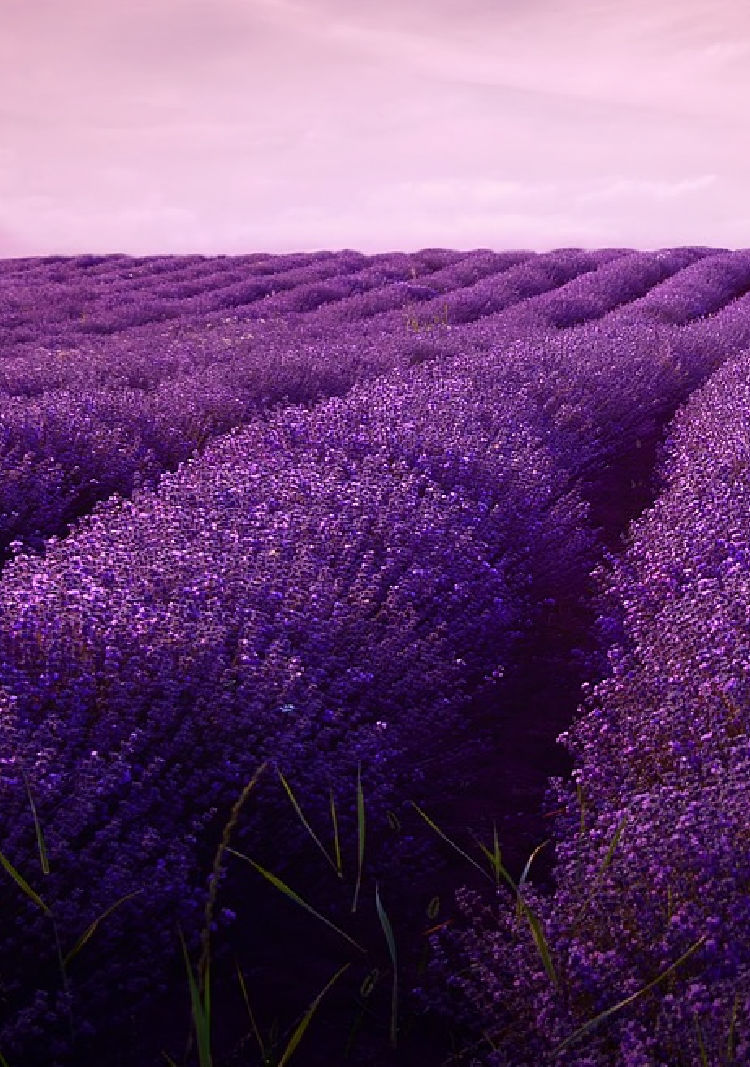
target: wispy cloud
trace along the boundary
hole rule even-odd
[[[213,249],[279,241],[363,247],[412,244],[549,246],[555,242],[625,244],[678,241],[735,244],[726,238],[743,214],[750,174],[745,111],[750,92],[750,9],[734,0],[636,0],[622,5],[590,0],[413,0],[206,0],[0,0],[0,100],[8,101],[0,121],[0,221],[37,251],[66,240],[74,247],[168,250]]]
[[[711,187],[718,181],[717,174],[707,174],[696,177],[673,181],[665,180],[631,179],[620,178],[587,192],[580,193],[574,199],[580,204],[614,201],[633,198],[641,200],[662,201],[684,197]]]

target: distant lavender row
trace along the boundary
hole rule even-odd
[[[750,1059],[750,880],[747,867],[747,817],[750,806],[749,686],[750,662],[750,434],[750,353],[744,352],[727,362],[678,414],[660,464],[664,488],[656,503],[635,524],[625,557],[600,570],[607,610],[601,628],[620,637],[610,651],[610,675],[587,692],[584,713],[565,736],[578,766],[573,775],[581,794],[559,785],[557,799],[567,812],[557,822],[556,892],[551,899],[531,898],[541,913],[565,994],[556,995],[521,922],[491,919],[475,896],[463,895],[464,907],[474,926],[457,936],[442,968],[469,963],[470,977],[458,984],[479,1009],[479,1024],[492,1036],[515,1022],[517,1035],[486,1063],[494,1065],[533,1061],[603,1067],[609,1063],[690,1065],[727,1062],[728,1040],[734,1044],[732,1063]],[[644,987],[701,942],[671,979],[554,1058],[551,1049],[587,1021]]]
[[[711,249],[677,248],[655,252],[633,252],[599,265],[595,272],[588,272],[573,279],[560,287],[526,302],[518,310],[516,321],[527,323],[529,327],[566,328],[598,320],[623,305],[631,304],[698,259],[715,254]]]
[[[6,354],[20,345],[36,343],[68,343],[93,335],[108,335],[145,324],[194,315],[199,316],[264,300],[264,316],[278,314],[272,298],[277,291],[300,290],[296,299],[304,310],[314,298],[316,284],[333,278],[346,288],[333,290],[333,300],[361,286],[381,285],[388,280],[389,264],[395,266],[397,276],[416,276],[463,257],[461,253],[427,250],[409,256],[402,254],[365,255],[351,251],[339,253],[324,252],[303,256],[243,257],[172,257],[159,261],[119,261],[104,272],[88,269],[73,259],[62,266],[41,264],[34,269],[2,274],[0,345]],[[282,296],[281,310],[286,310]]]
[[[352,320],[401,307],[407,298],[424,299],[434,293],[463,287],[488,271],[492,273],[528,262],[531,266],[508,279],[505,296],[501,290],[489,302],[483,289],[469,292],[470,309],[457,304],[454,319],[460,322],[475,307],[493,311],[568,280],[571,270],[588,269],[622,253],[563,250],[543,256],[530,253],[478,253],[467,255],[439,250],[425,250],[411,255],[389,254],[368,257],[354,252],[315,254],[300,265],[298,257],[278,257],[247,263],[247,257],[198,261],[175,257],[171,271],[161,263],[126,269],[127,263],[96,275],[72,260],[70,268],[17,273],[13,287],[5,275],[3,326],[0,339],[7,353],[29,343],[71,344],[85,336],[117,333],[148,323],[241,308],[243,317],[270,317],[315,311],[322,305],[341,304],[341,316],[333,306],[331,322]],[[431,285],[392,286],[392,282],[421,279],[427,274]],[[160,270],[164,272],[164,282],[154,278]]]
[[[152,347],[154,336],[114,340],[85,350],[55,352],[55,363],[48,358],[0,363],[0,380],[11,394],[0,401],[0,558],[5,558],[13,540],[35,549],[114,492],[128,496],[138,485],[153,485],[163,472],[177,467],[210,439],[243,424],[277,404],[310,403],[322,397],[343,394],[354,384],[412,362],[415,342],[405,333],[394,336],[373,333],[366,341],[349,329],[329,338],[302,326],[272,322],[249,327],[235,324],[193,332],[181,328],[164,337],[158,355]],[[444,345],[430,348],[433,356],[455,350]]]
[[[0,342],[5,350],[20,343],[69,342],[74,339],[94,335],[115,333],[141,324],[182,317],[195,310],[203,311],[258,299],[279,287],[299,285],[307,280],[337,273],[336,256],[329,254],[321,261],[315,257],[305,265],[290,267],[282,263],[272,264],[278,272],[269,277],[265,261],[251,265],[243,265],[238,273],[233,274],[228,261],[210,260],[204,284],[210,295],[201,302],[182,296],[172,280],[176,262],[166,271],[163,283],[155,279],[153,267],[140,285],[139,271],[126,271],[116,279],[92,277],[81,270],[71,271],[68,276],[53,272],[34,276],[31,283],[22,277],[11,289],[5,279],[2,294],[3,327]]]
[[[178,323],[119,335],[78,349],[36,353],[0,363],[0,384],[10,395],[0,408],[0,556],[6,556],[13,540],[36,549],[114,491],[128,496],[137,485],[153,485],[163,471],[173,469],[211,439],[281,403],[307,403],[329,395],[342,395],[357,382],[415,363],[477,353],[509,345],[495,316],[461,328],[441,326],[418,336],[404,327],[376,328],[379,316],[365,326],[354,324],[327,329],[319,316],[299,316],[291,322],[228,322],[196,328]],[[730,351],[750,342],[750,301],[746,299],[734,302],[717,315],[680,328],[650,325],[638,316],[625,328],[606,317],[598,324],[539,338],[524,359],[501,357],[520,384],[531,385],[543,406],[548,385],[568,375],[568,386],[559,380],[560,396],[575,378],[579,426],[591,425],[591,433],[576,440],[578,470],[583,470],[584,449],[593,446],[603,455],[606,436],[614,449],[621,448],[623,428],[635,419],[645,433],[661,415],[652,405],[628,409],[630,392],[621,376],[611,374],[608,362],[631,360],[629,373],[651,379],[651,394],[668,404],[704,379]],[[667,389],[655,370],[663,366],[677,376]],[[593,361],[604,358],[604,366],[595,370]],[[619,257],[612,266],[626,263],[630,257]]]
[[[366,257],[356,253],[321,253],[299,268],[268,261],[234,264],[234,259],[204,261],[181,269],[177,259],[164,284],[154,284],[152,272],[145,277],[146,291],[137,271],[126,271],[125,286],[113,286],[111,278],[95,278],[92,291],[82,267],[73,274],[84,287],[63,289],[60,295],[37,288],[15,292],[5,284],[5,356],[28,349],[30,344],[63,347],[79,344],[92,334],[119,334],[144,324],[216,314],[226,310],[252,319],[313,313],[314,320],[323,327],[377,315],[380,329],[404,323],[394,312],[410,300],[406,315],[424,320],[448,315],[453,324],[471,321],[522,305],[509,318],[518,325],[567,325],[600,315],[642,294],[648,286],[697,255],[706,256],[711,250],[681,250],[671,252],[627,255],[622,250],[591,253],[564,249],[543,256],[527,253],[478,253],[467,256],[438,252]],[[724,288],[736,288],[734,253],[729,253],[718,266]],[[414,280],[429,272],[429,286],[408,283],[407,264]],[[201,280],[176,284],[171,280],[187,272]],[[544,295],[551,288],[561,290],[555,299]],[[476,279],[489,271],[486,282]]]
[[[647,318],[673,325],[683,325],[699,318],[715,314],[731,302],[750,293],[750,250],[710,253],[689,266],[619,312],[618,317],[623,321],[629,321],[633,316]]]
[[[628,254],[627,250],[588,252],[572,249],[547,254],[478,252],[467,255],[438,250],[368,257],[352,251],[281,257],[175,257],[160,261],[124,261],[118,258],[110,265],[87,267],[78,260],[3,273],[3,323],[0,339],[6,352],[29,343],[67,343],[91,335],[116,333],[146,323],[239,309],[242,317],[264,317],[324,311],[324,321],[332,323],[391,313],[411,299],[407,314],[418,310],[424,318],[438,318],[446,309],[442,294],[465,288],[467,292],[448,296],[448,315],[454,324],[498,313],[527,300],[516,326],[567,326],[596,318],[641,297],[645,291],[697,256],[717,263],[650,294],[639,310],[676,324],[713,311],[748,289],[739,254],[702,248]],[[394,288],[391,282],[426,278],[430,284]],[[482,285],[481,272],[506,274],[498,288],[491,277]],[[562,288],[559,298],[543,296],[548,290]],[[389,277],[389,262],[397,273]],[[694,292],[702,294],[696,306]]]

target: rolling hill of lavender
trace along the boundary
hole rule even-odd
[[[412,253],[133,257],[118,255],[0,260],[0,1063],[5,1067],[317,1065],[680,1067],[750,1063],[750,251],[685,247],[657,251],[560,249],[549,253],[429,250]]]

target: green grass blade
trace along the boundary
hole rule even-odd
[[[336,861],[336,868],[339,879],[343,878],[343,869],[337,816],[333,789],[331,786],[330,791],[330,809],[333,829],[334,841],[334,850]]]
[[[488,873],[481,865],[458,846],[435,824],[417,804],[411,801],[412,805],[418,813],[436,833],[471,864],[482,873],[482,875],[492,881],[492,877]]]
[[[192,970],[185,943],[181,929],[179,933],[188,980],[190,992],[192,1017],[196,1033],[200,1067],[212,1067],[212,1059],[210,1043],[210,1020],[209,967],[206,968],[205,992],[202,998]]]
[[[177,1067],[176,1063],[166,1052],[162,1050],[162,1055],[169,1066],[170,1067]]]
[[[493,822],[493,847],[491,851],[482,843],[476,835],[472,834],[476,843],[489,862],[493,875],[496,886],[498,888],[501,874],[504,869],[502,863],[502,855],[499,844],[496,823]]]
[[[306,902],[293,890],[274,874],[268,871],[242,853],[228,847],[227,851],[246,861],[273,885],[293,901],[315,916],[322,922],[331,928],[361,952],[366,955],[366,950],[348,935],[313,908]]]
[[[300,806],[290,786],[281,771],[277,769],[277,774],[281,782],[298,817],[312,839],[323,854],[327,862],[335,871],[337,870],[335,862],[330,856],[321,841],[315,833],[304,815]]]
[[[701,1067],[709,1067],[709,1063],[701,1028],[698,1019],[694,1019],[696,1034],[698,1045]]]
[[[143,892],[143,889],[138,889],[122,897],[100,914],[89,926],[70,951],[64,958],[63,962],[66,966],[69,962],[80,950],[88,941],[95,932],[101,922],[105,919],[117,908],[127,900]]]
[[[518,900],[529,925],[534,940],[548,976],[555,988],[559,988],[559,984],[546,937],[541,922],[537,916],[523,899],[519,892]]]
[[[525,885],[533,862],[536,857],[543,848],[550,843],[550,839],[547,839],[535,848],[529,857],[525,865],[518,883],[519,890]]]
[[[351,965],[347,963],[341,967],[312,1002],[292,1035],[281,1059],[277,1067],[285,1067],[301,1040],[315,1012],[324,996],[339,977]]]
[[[357,777],[357,815],[358,837],[358,866],[357,877],[351,912],[356,912],[361,883],[363,865],[364,859],[365,837],[365,818],[364,799],[361,778],[361,764],[358,764]]]
[[[1,1051],[0,1054],[0,1067],[9,1067],[9,1065],[7,1060],[2,1053]]]
[[[48,875],[50,871],[46,846],[40,823],[38,817],[36,806],[33,799],[26,774],[22,771],[23,778],[26,789],[33,818],[41,867],[44,874]]]
[[[606,1019],[630,1004],[653,988],[673,972],[706,941],[708,935],[704,935],[696,942],[677,960],[658,976],[641,989],[601,1013],[581,1027],[552,1050],[554,1056],[579,1038],[593,1029]]]
[[[735,1031],[737,1015],[739,1003],[739,994],[736,994],[734,999],[727,1043],[727,1058],[730,1063],[734,1061],[735,1055]]]
[[[573,921],[573,930],[581,923],[584,914],[594,898],[602,882],[607,869],[611,865],[613,858],[628,819],[623,819],[617,828],[610,844],[606,855],[597,874],[592,887],[588,895],[582,904],[576,916]]]
[[[241,811],[255,786],[266,770],[267,762],[263,762],[258,768],[250,780],[246,783],[231,809],[228,820],[223,828],[221,838],[215,854],[211,874],[209,878],[209,890],[204,911],[204,925],[201,937],[201,951],[197,969],[199,989],[202,993],[204,982],[204,978],[210,955],[211,928],[222,868],[224,854],[230,842],[232,833],[238,822]]]
[[[397,1049],[397,1015],[398,993],[397,961],[396,944],[391,924],[383,907],[376,882],[375,893],[375,900],[377,913],[386,938],[393,967],[393,978],[390,1031],[390,1039],[392,1048]]]
[[[47,916],[51,917],[51,911],[41,898],[30,886],[23,877],[5,856],[0,851],[0,863],[20,888]]]
[[[478,841],[478,843],[489,860],[495,872],[497,886],[500,875],[515,894],[518,917],[522,915],[526,918],[546,972],[554,987],[559,988],[559,983],[549,947],[543,927],[539,919],[523,898],[521,891],[521,884],[517,885],[502,864],[496,830],[495,828],[492,853]],[[523,876],[527,873],[535,854],[544,846],[539,846],[532,855],[526,866]]]
[[[254,1017],[250,1004],[244,977],[237,961],[235,959],[235,964],[239,982],[243,998],[249,1017],[253,1033],[258,1044],[262,1058],[265,1064],[267,1057],[267,1053]]]
[[[501,878],[507,883],[510,888],[520,899],[518,887],[502,863],[501,854],[497,837],[497,832],[495,827],[493,842],[493,851],[490,851],[479,839],[475,834],[472,834],[476,843],[488,860],[494,874],[488,876],[486,871],[482,872],[494,882],[499,890],[499,879]],[[521,906],[519,902],[518,909],[518,914],[521,915]]]

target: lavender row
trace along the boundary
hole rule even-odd
[[[545,256],[523,253],[474,253],[467,257],[439,250],[407,256],[413,280],[427,274],[428,285],[389,286],[384,262],[394,256],[365,256],[353,252],[316,254],[297,267],[298,257],[278,257],[247,263],[247,257],[195,262],[192,256],[184,267],[176,258],[165,282],[154,285],[153,266],[145,278],[138,270],[121,271],[113,283],[112,273],[94,276],[79,266],[71,275],[80,285],[59,292],[22,288],[16,293],[5,290],[5,346],[52,339],[69,341],[82,336],[114,333],[151,322],[241,308],[243,317],[267,317],[323,311],[323,321],[331,323],[391,313],[411,299],[407,314],[421,313],[422,318],[446,314],[442,294],[459,288],[468,290],[448,299],[448,315],[455,324],[504,311],[524,301],[522,319],[527,325],[564,326],[603,315],[612,308],[640,297],[644,290],[696,255],[714,260],[709,269],[651,294],[639,308],[674,323],[686,321],[686,316],[715,312],[726,300],[742,291],[745,281],[738,253],[711,254],[709,249],[684,249],[631,256],[620,250],[592,253],[563,249]],[[703,293],[698,311],[688,299],[687,310],[678,310],[696,283]],[[505,273],[499,288],[490,276],[484,284],[476,276],[485,271]],[[544,297],[545,291],[564,287],[558,297]],[[597,270],[592,278],[580,280],[580,271]],[[47,338],[38,328],[46,321]]]
[[[556,992],[522,923],[491,916],[477,897],[465,893],[462,907],[471,924],[439,958],[443,969],[467,962],[472,976],[461,984],[491,1036],[513,1022],[518,1036],[486,1061],[494,1065],[515,1063],[530,1055],[536,1062],[592,1065],[713,1062],[744,1062],[750,1055],[750,887],[747,870],[747,813],[750,809],[749,688],[750,439],[746,425],[750,401],[750,353],[744,352],[727,362],[677,415],[660,464],[662,495],[634,526],[626,554],[598,571],[606,610],[600,625],[617,639],[610,651],[608,676],[588,688],[581,716],[563,738],[576,759],[575,790],[558,783],[557,802],[566,811],[557,821],[556,892],[549,898],[529,896],[541,915],[560,984]],[[672,976],[555,1058],[551,1050],[590,1019],[648,987],[656,976],[667,975],[678,960]]]
[[[330,338],[302,327],[273,322],[252,327],[226,324],[214,329],[177,329],[166,335],[158,357],[153,356],[153,334],[79,351],[55,353],[56,361],[9,361],[0,367],[0,381],[17,396],[6,396],[0,407],[0,557],[6,558],[13,541],[38,551],[48,537],[65,532],[66,527],[114,492],[127,496],[138,486],[154,485],[163,471],[172,470],[215,437],[266,413],[275,405],[310,403],[323,397],[343,394],[357,381],[366,380],[413,361],[413,342],[406,334],[391,336],[373,333],[366,342],[350,329]],[[456,350],[445,345],[431,350],[432,357]]]
[[[163,471],[173,469],[213,438],[281,403],[306,403],[348,391],[354,384],[408,365],[496,351],[498,367],[521,387],[531,388],[542,410],[566,396],[566,405],[554,418],[568,422],[572,435],[571,467],[584,474],[587,454],[611,457],[644,436],[720,363],[744,335],[750,339],[750,316],[740,300],[715,317],[677,330],[635,321],[626,328],[607,322],[521,342],[504,341],[496,323],[463,328],[441,327],[419,336],[404,328],[385,331],[339,325],[335,335],[312,321],[253,323],[228,322],[194,329],[187,325],[144,331],[80,349],[6,361],[0,368],[0,383],[16,398],[3,401],[0,446],[0,549],[6,558],[12,541],[36,549],[113,492],[128,496],[137,485],[153,485]],[[636,388],[646,391],[632,404]],[[631,383],[620,372],[627,365]]]
[[[208,276],[203,283],[210,296],[202,302],[181,296],[173,281],[176,260],[166,272],[164,282],[155,281],[153,269],[148,272],[143,284],[139,284],[139,271],[126,271],[114,286],[111,279],[91,277],[79,269],[70,272],[72,284],[65,284],[66,277],[50,273],[9,289],[6,282],[3,294],[4,331],[0,336],[5,351],[20,343],[66,342],[82,336],[116,333],[145,323],[183,317],[192,311],[228,306],[265,297],[276,288],[300,284],[309,278],[327,277],[339,269],[330,263],[340,258],[327,253],[322,262],[316,257],[313,262],[291,268],[282,263],[272,265],[279,271],[269,276],[263,269],[264,263],[242,267],[231,284],[233,274],[227,261],[210,260]]]
[[[706,255],[706,250],[678,250],[672,253],[638,254],[647,264],[631,264],[623,253],[584,253],[577,250],[563,250],[543,256],[520,253],[480,253],[461,258],[459,253],[420,252],[408,258],[413,278],[418,278],[416,265],[429,272],[429,286],[404,282],[405,271],[395,265],[395,278],[386,265],[396,257],[365,257],[356,253],[322,253],[302,268],[270,271],[267,260],[239,270],[228,269],[234,261],[204,261],[191,271],[200,271],[201,282],[154,285],[150,278],[147,299],[132,280],[124,291],[99,281],[97,288],[107,300],[91,303],[94,293],[85,289],[63,293],[63,305],[46,295],[42,303],[53,333],[45,340],[59,349],[92,333],[128,333],[133,327],[165,319],[201,316],[242,307],[241,317],[264,318],[312,313],[316,323],[325,327],[378,314],[380,329],[404,322],[382,312],[402,307],[406,300],[422,302],[418,315],[412,302],[404,312],[413,318],[448,315],[454,324],[497,313],[521,302],[524,322],[531,316],[536,325],[581,318],[579,271],[597,270],[592,277],[595,292],[604,291],[611,306],[622,303],[655,277],[694,254]],[[27,341],[46,342],[31,321],[21,326]],[[532,299],[551,288],[563,288],[545,312],[549,298]],[[477,274],[493,272],[485,282],[476,282]],[[439,307],[432,297],[448,292],[447,305],[440,295]],[[572,291],[568,283],[571,276],[578,281]],[[504,274],[497,285],[496,271]],[[597,317],[607,309],[597,308]]]
[[[563,285],[583,272],[597,269],[599,254],[573,249],[543,254],[489,252],[469,257],[466,261],[448,266],[416,284],[396,284],[319,308],[318,321],[334,323],[366,319],[379,329],[396,328],[411,320],[427,323],[444,320],[458,327],[482,317],[506,312],[509,308],[538,294]]]
[[[174,957],[173,917],[195,932],[204,900],[205,822],[224,812],[262,759],[271,758],[297,784],[309,812],[330,783],[340,800],[350,795],[356,761],[364,761],[371,819],[378,820],[401,792],[418,790],[422,764],[455,734],[465,696],[478,685],[491,686],[504,670],[524,621],[530,576],[523,546],[542,527],[572,550],[585,509],[572,490],[561,494],[560,477],[522,399],[509,395],[496,407],[485,406],[484,438],[453,428],[453,443],[472,458],[466,470],[447,451],[439,481],[410,460],[421,448],[417,428],[404,427],[392,446],[378,416],[354,433],[358,412],[348,412],[348,401],[330,401],[312,415],[290,408],[269,422],[229,436],[161,483],[158,493],[139,493],[132,502],[109,502],[64,542],[50,545],[45,560],[20,556],[4,575],[0,613],[1,752],[4,760],[3,849],[22,870],[31,867],[34,844],[21,768],[31,782],[54,868],[44,887],[64,938],[74,938],[96,913],[129,891],[148,885],[148,897],[112,916],[80,975],[77,992],[91,1019],[106,1019],[109,1035],[144,995],[156,996],[163,965]],[[4,950],[18,962],[9,996],[22,1019],[0,1034],[0,1045],[26,1056],[35,1012],[31,987],[49,933],[47,923],[12,892],[7,905],[24,925],[3,930]],[[449,433],[456,396],[433,383],[423,368],[410,385],[419,426],[429,417]],[[269,794],[237,838],[252,855],[278,835],[280,798]],[[133,973],[113,984],[110,957],[125,935],[133,949]],[[116,984],[123,990],[120,1005],[106,999]],[[54,1012],[52,992],[42,1007]]]
[[[573,279],[558,289],[539,295],[519,308],[518,322],[528,323],[528,327],[542,326],[548,328],[563,329],[600,319],[623,305],[629,305],[695,261],[714,254],[712,249],[675,248],[652,252],[632,252],[602,264],[593,272],[588,272]]]
[[[15,279],[6,274],[3,296],[3,331],[0,338],[6,353],[23,344],[71,341],[77,338],[122,332],[147,323],[199,315],[253,303],[280,292],[299,289],[299,295],[291,299],[303,309],[315,306],[316,284],[331,279],[338,280],[330,299],[339,299],[362,287],[381,284],[388,278],[388,264],[397,259],[414,274],[460,258],[462,254],[426,250],[410,257],[386,255],[368,257],[350,250],[340,253],[325,252],[303,256],[243,257],[175,257],[156,263],[120,263],[113,269],[95,273],[73,259],[67,266],[16,273]],[[279,310],[271,299],[263,304],[265,317],[287,310],[282,296]],[[369,266],[370,270],[360,281],[357,274]],[[325,287],[321,292],[321,299],[327,299]]]
[[[619,313],[620,317],[626,322],[633,316],[646,317],[673,325],[682,325],[702,317],[714,315],[733,301],[742,297],[750,291],[750,250],[716,252],[700,259],[660,285]]]
[[[433,259],[419,261],[423,269],[418,272],[412,261],[413,257],[405,257],[389,269],[382,263],[374,264],[364,280],[370,277],[372,284],[366,285],[360,293],[320,308],[319,316],[333,328],[337,325],[371,318],[401,309],[407,300],[428,300],[436,295],[471,286],[486,278],[492,278],[534,257],[533,253],[498,253],[487,251],[480,251],[442,264]],[[279,300],[278,313],[311,309],[294,307],[294,293],[288,298]]]

